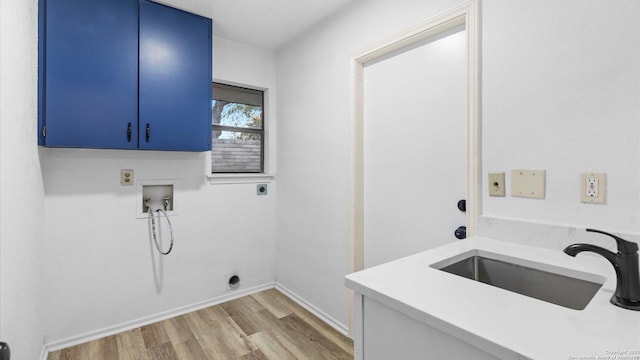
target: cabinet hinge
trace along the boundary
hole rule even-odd
[[[42,131],[42,136],[45,137],[46,137],[46,126],[47,125],[43,126]]]

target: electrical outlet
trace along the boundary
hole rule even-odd
[[[592,177],[588,177],[586,180],[586,188],[585,195],[588,197],[598,197],[599,195],[598,186],[599,188],[599,180],[596,178]]]
[[[606,199],[606,174],[602,173],[582,173],[581,176],[581,201],[585,203],[605,203]]]
[[[121,169],[121,173],[120,182],[121,186],[133,186],[134,182],[134,170],[132,169]]]

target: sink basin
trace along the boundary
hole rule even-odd
[[[472,255],[450,264],[442,267],[434,265],[439,270],[533,298],[576,310],[583,310],[601,287],[605,279],[598,283],[596,279],[588,280],[567,276],[514,263],[477,255]]]

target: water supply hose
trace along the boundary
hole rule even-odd
[[[169,249],[165,252],[162,251],[157,239],[156,233],[155,218],[153,212],[148,206],[147,208],[152,227],[152,236],[156,247],[160,254],[164,255],[168,255],[172,250],[174,243],[174,235],[171,222],[165,210],[159,208],[155,211],[161,213],[165,216],[170,230],[170,244]],[[160,215],[158,215],[158,221],[160,221]]]

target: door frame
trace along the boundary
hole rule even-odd
[[[466,46],[467,64],[467,199],[466,217],[467,236],[474,236],[476,229],[476,223],[481,207],[480,185],[481,181],[480,143],[480,79],[479,75],[480,55],[479,21],[478,20],[479,0],[469,0],[456,7],[450,9],[358,52],[351,57],[351,122],[353,137],[351,163],[351,200],[350,209],[351,217],[350,272],[364,270],[364,158],[363,154],[364,106],[364,63],[384,57],[395,51],[413,45],[420,41],[443,33],[460,25],[465,25],[467,42]],[[353,296],[351,296],[349,327],[351,334],[353,331],[354,311]]]

